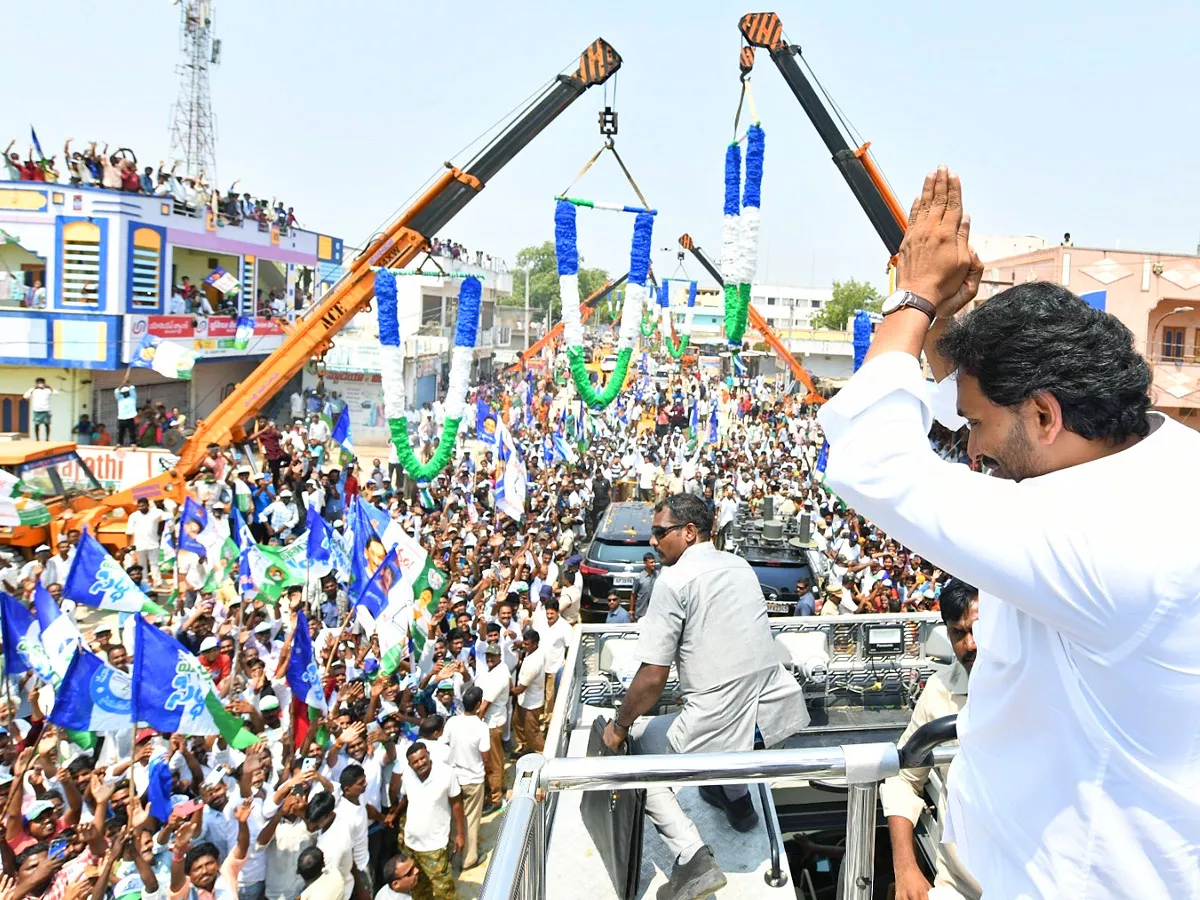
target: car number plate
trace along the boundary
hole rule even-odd
[[[766,607],[768,612],[773,613],[789,614],[795,609],[795,604],[789,603],[785,601],[766,601]]]
[[[633,576],[625,576],[615,575],[613,578],[613,583],[614,587],[623,588],[632,588],[633,582]]]

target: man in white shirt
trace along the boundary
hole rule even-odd
[[[980,587],[970,696],[957,721],[961,750],[951,767],[946,836],[989,897],[1175,898],[1200,896],[1200,798],[1195,749],[1200,743],[1200,672],[1194,663],[1200,628],[1200,521],[1192,512],[1200,495],[1195,483],[1179,480],[1200,456],[1200,434],[1150,410],[1150,372],[1125,325],[1055,284],[1027,282],[993,296],[959,322],[946,321],[974,298],[984,269],[969,247],[958,179],[942,167],[927,178],[899,253],[898,292],[887,300],[866,363],[818,416],[830,442],[827,482],[846,502],[924,558]],[[930,402],[918,359],[924,345],[936,377],[957,369],[958,412],[971,427],[967,453],[992,470],[992,478],[940,459],[929,445]],[[1160,554],[1157,535],[1130,535],[1126,513],[1130,496],[1171,496],[1178,504],[1170,525],[1173,544],[1185,552]],[[1037,760],[1014,779],[1013,760]],[[1156,558],[1150,575],[1141,559]]]
[[[514,711],[513,727],[516,741],[515,755],[519,756],[525,753],[540,753],[544,747],[540,723],[545,700],[546,670],[546,653],[539,646],[540,639],[537,630],[528,627],[524,632],[522,645],[523,655],[516,677],[516,682],[510,690],[517,699],[517,705]]]
[[[572,626],[565,619],[561,618],[558,600],[552,597],[543,602],[534,618],[534,624],[539,630],[546,659],[545,668],[544,710],[541,716],[543,727],[547,726],[553,710],[558,682],[566,657],[572,634]]]
[[[42,578],[42,584],[47,587],[53,584],[65,585],[68,571],[74,559],[74,553],[68,540],[64,537],[59,539],[57,547],[58,552],[47,561]]]
[[[321,792],[313,796],[309,801],[305,816],[309,831],[317,835],[317,847],[323,855],[327,871],[336,871],[341,876],[343,887],[343,900],[349,900],[355,887],[356,869],[354,858],[354,841],[346,820],[339,820],[336,814],[336,803],[332,794]]]
[[[478,837],[485,792],[485,757],[490,749],[490,733],[480,714],[484,692],[476,685],[472,685],[463,692],[464,714],[451,717],[445,724],[442,739],[450,748],[450,763],[461,790],[466,824],[465,846],[462,869],[469,869],[483,861],[478,852]]]
[[[505,785],[503,736],[508,719],[508,707],[511,683],[511,670],[504,664],[499,643],[489,643],[484,651],[488,672],[477,682],[483,694],[480,710],[480,715],[489,730],[490,744],[485,763],[486,778],[489,796],[485,812],[499,808],[503,798]]]
[[[44,377],[37,377],[33,387],[24,392],[24,398],[29,401],[29,408],[34,428],[34,440],[41,439],[44,430],[44,439],[49,441],[49,432],[51,421],[51,406],[52,396],[60,392],[48,386]]]
[[[361,880],[370,870],[370,862],[368,844],[368,831],[369,825],[367,808],[362,798],[367,788],[367,781],[362,766],[352,762],[342,769],[338,780],[342,795],[336,806],[336,823],[345,823],[352,841],[354,865]]]
[[[385,882],[375,895],[375,900],[412,900],[411,891],[415,889],[420,877],[420,872],[413,860],[403,853],[397,853],[384,864],[383,874]]]
[[[958,579],[951,579],[943,588],[939,597],[940,612],[957,661],[948,670],[936,672],[929,678],[914,709],[908,725],[897,743],[902,747],[919,727],[944,716],[960,712],[966,701],[969,674],[978,654],[972,630],[978,615],[978,591]],[[924,793],[931,769],[906,769],[884,781],[878,792],[890,833],[897,900],[925,900],[931,887],[918,865],[915,852],[914,828],[927,803]],[[963,900],[980,900],[981,888],[959,860],[953,844],[947,842],[938,845],[934,886],[951,889]],[[945,821],[945,795],[935,797],[939,821]],[[948,769],[940,766],[939,773],[944,793]]]
[[[133,537],[133,545],[137,562],[149,577],[153,586],[157,587],[163,584],[159,568],[160,546],[162,525],[166,520],[166,514],[156,507],[152,507],[147,499],[141,497],[137,502],[137,509],[128,516],[125,533]]]
[[[408,765],[401,776],[401,785],[404,796],[400,806],[405,809],[404,841],[421,873],[414,893],[421,897],[454,898],[456,894],[449,856],[462,852],[464,845],[465,825],[460,788],[450,765],[432,763],[424,743],[417,741],[406,750]],[[455,826],[451,840],[451,820]]]

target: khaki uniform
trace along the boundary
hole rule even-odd
[[[967,672],[957,661],[947,672],[934,674],[928,681],[918,701],[908,725],[898,742],[901,747],[919,727],[931,721],[960,711],[967,701]],[[880,799],[885,817],[903,816],[915,825],[926,804],[922,793],[929,779],[930,768],[902,770],[899,774],[885,780],[880,787]],[[951,888],[966,900],[979,900],[983,891],[958,857],[953,843],[940,843],[938,849],[934,886]],[[938,820],[945,823],[945,794],[937,798]],[[948,767],[939,767],[942,784],[946,784]]]

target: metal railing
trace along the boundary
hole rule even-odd
[[[872,895],[876,812],[879,782],[900,772],[902,750],[890,742],[826,748],[767,750],[748,752],[549,759],[535,754],[519,758],[512,795],[480,894],[481,900],[545,900],[548,802],[557,792],[568,790],[609,790],[690,784],[745,784],[783,779],[815,779],[846,778],[849,788],[843,900],[868,900]],[[939,746],[918,759],[924,765],[946,765],[952,760],[957,747]],[[920,728],[912,740],[924,739]]]

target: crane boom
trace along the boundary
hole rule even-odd
[[[749,307],[749,324],[761,334],[767,344],[779,358],[787,364],[794,378],[808,388],[807,402],[823,402],[824,398],[817,392],[809,374],[794,357],[775,333],[765,318],[751,303]],[[724,280],[716,266],[687,233],[678,238],[680,245],[686,250],[690,251],[708,273],[720,286],[724,287]]]
[[[202,421],[185,444],[174,470],[107,499],[105,506],[130,506],[136,498],[182,497],[182,482],[194,473],[209,443],[224,445],[244,439],[244,423],[261,412],[277,390],[309,362],[331,346],[333,336],[373,297],[372,267],[404,267],[426,249],[430,240],[513,158],[590,87],[604,83],[621,66],[621,55],[603,39],[597,39],[581,53],[578,66],[571,74],[559,74],[552,85],[462,169],[449,164],[432,186],[370,243],[351,264],[341,280],[284,339],[282,343]]]
[[[772,60],[813,124],[847,183],[891,255],[897,254],[907,225],[907,213],[888,186],[870,154],[868,142],[854,150],[798,63],[802,56],[800,46],[787,43],[784,37],[782,23],[776,13],[751,13],[743,16],[739,22],[740,31],[748,44],[768,50]]]

